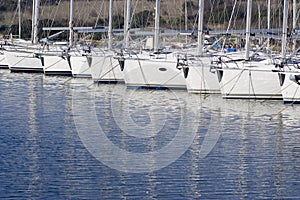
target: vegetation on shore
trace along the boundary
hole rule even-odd
[[[245,26],[246,8],[247,0],[237,1],[237,5],[234,0],[211,0],[205,2],[204,24],[206,30],[227,29],[230,19],[232,18],[230,29],[243,29]],[[198,0],[161,0],[161,14],[160,23],[162,28],[167,28],[181,30],[188,28],[190,30],[195,30],[197,26]],[[75,18],[74,22],[75,26],[108,26],[108,16],[109,0],[75,0]],[[69,0],[41,0],[40,27],[68,26],[69,8]],[[132,19],[131,28],[137,28],[150,27],[154,25],[154,21],[153,17],[155,10],[155,0],[132,0]],[[18,21],[17,4],[18,0],[7,0],[0,2],[0,33],[6,35],[11,33],[15,35],[18,34]],[[256,28],[267,28],[267,0],[258,0],[253,2],[252,26]],[[31,32],[31,22],[32,0],[21,0],[22,22],[22,38],[30,38]],[[114,0],[114,28],[123,28],[124,22],[124,6],[125,0]],[[282,15],[282,2],[278,0],[278,4],[273,2],[272,7],[272,27],[280,27]],[[39,36],[45,37],[47,33],[41,31]],[[235,13],[231,16],[232,10],[235,8]]]

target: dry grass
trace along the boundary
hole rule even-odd
[[[103,20],[108,18],[109,6],[109,1],[107,0],[99,1],[101,0],[91,0],[89,1],[84,0],[80,1],[75,1],[75,23],[92,22],[96,22],[97,19],[101,19]],[[63,1],[57,6],[42,6],[41,9],[40,19],[68,20],[69,16],[69,1]],[[161,3],[161,14],[162,18],[174,18],[185,15],[182,10],[182,6],[186,0],[163,0]],[[149,10],[154,12],[155,8],[155,1],[151,2],[146,0],[131,0],[132,9],[132,13],[136,13],[140,12],[144,10]],[[124,10],[125,0],[115,0],[114,3],[114,15],[124,16]],[[3,19],[0,19],[0,23],[10,24],[14,13],[10,12],[6,12],[1,14]],[[22,15],[23,19],[31,19],[31,10],[26,10],[28,11],[24,11]],[[197,0],[192,0],[197,6]],[[16,19],[14,23],[17,23],[17,19]]]
[[[109,0],[75,0],[75,26],[82,26],[96,24],[104,20],[104,24],[99,25],[107,25],[107,21],[109,9]],[[219,1],[205,1],[206,6],[204,19],[209,22],[205,24],[207,28],[216,29],[226,29],[229,21],[219,16],[229,16],[231,12],[231,8],[233,5],[234,0],[224,0],[225,3],[217,5]],[[184,29],[184,27],[178,27],[178,21],[184,21],[184,11],[183,7],[185,0],[161,0],[161,17],[165,23],[169,28],[175,28]],[[42,6],[40,17],[42,19],[48,19],[58,21],[64,20],[66,22],[65,26],[68,26],[69,10],[69,1],[63,1],[57,6]],[[144,10],[149,10],[153,12],[155,11],[155,1],[143,0],[131,0],[132,9],[132,13],[136,14]],[[243,29],[245,22],[245,7],[246,1],[240,1],[238,6],[241,13],[236,20],[233,29]],[[189,9],[190,20],[188,25],[189,29],[195,28],[197,26],[196,19],[192,16],[196,16],[198,8],[198,0],[186,0],[191,1],[195,5],[193,9]],[[119,16],[124,16],[124,10],[125,0],[114,0],[114,15]],[[266,11],[266,0],[258,0],[253,3],[253,11],[252,16],[258,16],[258,6],[261,11]],[[0,15],[0,24],[11,24],[13,16],[13,12],[2,12]],[[280,9],[275,10],[272,14],[274,21],[280,21]],[[23,19],[31,19],[30,9],[26,12],[23,12]],[[262,23],[266,24],[266,13],[262,13],[263,16]],[[150,25],[153,25],[153,18],[149,16]],[[273,8],[282,6],[278,3],[273,5]],[[212,22],[212,18],[217,19],[218,23]],[[257,27],[257,21],[254,21],[253,25]],[[12,22],[17,25],[17,18]]]

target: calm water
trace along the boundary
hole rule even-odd
[[[209,96],[189,95],[183,91],[166,91],[128,90],[122,85],[97,85],[88,80],[80,80],[63,77],[45,77],[40,74],[13,74],[6,70],[0,70],[0,77],[0,198],[9,199],[300,199],[300,106],[283,105],[281,101],[256,101],[224,100],[217,95]]]

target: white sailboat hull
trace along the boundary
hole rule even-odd
[[[5,51],[6,60],[7,60],[9,68],[12,72],[43,72],[43,61],[41,57],[32,52],[9,51]]]
[[[128,88],[129,87],[155,88],[183,89],[186,89],[186,83],[181,70],[176,68],[177,64],[177,60],[175,56],[171,54],[172,55],[161,55],[154,58],[145,57],[141,56],[128,58],[125,60],[124,75],[125,82]]]
[[[124,77],[120,67],[118,59],[114,58],[114,54],[102,54],[104,55],[98,54],[100,55],[93,55],[92,58],[91,73],[93,81],[97,82],[101,82],[105,83],[106,82],[110,83],[117,82],[124,82]]]
[[[230,67],[221,69],[217,69],[218,76],[220,84],[220,87],[223,98],[229,98],[252,99],[282,99],[281,91],[280,86],[278,75],[274,67],[265,63],[249,63],[248,67],[246,66],[239,68]],[[263,66],[269,66],[267,67],[261,67]],[[261,66],[254,66],[259,65]]]
[[[52,55],[48,54],[50,55],[43,55],[44,59],[44,71],[45,75],[59,75],[68,76],[72,76],[72,73],[70,59],[66,56]]]
[[[5,54],[2,52],[0,52],[0,68],[3,69],[9,69],[9,67]]]
[[[91,71],[91,67],[90,65],[92,61],[90,60],[93,59],[89,56],[71,56],[70,59],[71,64],[72,72],[73,77],[82,78],[91,78],[92,76]]]
[[[188,68],[188,72],[185,72],[187,69],[183,68],[183,72],[185,77],[187,90],[189,93],[208,94],[216,94],[220,93],[220,88],[216,72],[216,70],[212,70],[210,66],[211,66],[211,59],[208,57],[202,57],[198,59],[200,60],[196,60],[189,64]]]
[[[300,72],[292,72],[286,71],[288,72],[280,72],[279,74],[281,86],[281,90],[284,104],[285,103],[290,103],[294,104],[296,103],[300,103]]]

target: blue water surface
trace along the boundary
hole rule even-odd
[[[204,96],[188,94],[184,91],[158,90],[160,91],[126,89],[124,85],[97,84],[88,79],[80,80],[64,77],[50,77],[38,74],[11,73],[7,70],[0,70],[0,198],[7,199],[300,199],[300,106],[285,105],[280,101],[268,101],[226,100],[217,95]],[[158,169],[154,168],[163,165],[163,161],[154,156],[149,166],[142,163],[132,163],[129,158],[119,157],[114,153],[100,152],[108,161],[103,161],[88,146],[94,142],[87,143],[94,125],[102,130],[113,145],[124,151],[140,155],[157,151],[172,143],[180,131],[187,139],[192,137],[191,143],[181,156],[179,149],[184,149],[184,142],[177,144],[171,155],[175,155],[171,163]],[[109,165],[120,162],[119,168]],[[104,142],[96,145],[106,146],[110,143]],[[93,111],[97,120],[91,121]],[[144,166],[147,171],[139,172]],[[135,172],[129,169],[137,167]]]

